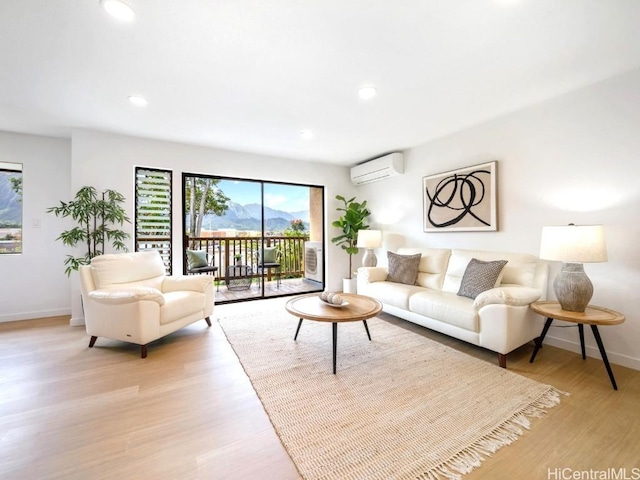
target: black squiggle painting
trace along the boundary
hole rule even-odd
[[[424,210],[424,231],[444,231],[497,230],[495,206],[496,188],[496,161],[490,163],[438,174],[423,178]]]

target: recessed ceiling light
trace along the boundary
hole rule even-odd
[[[374,86],[366,85],[367,86],[363,86],[358,89],[358,95],[360,99],[367,100],[371,99],[376,96],[377,92],[375,87]]]
[[[101,4],[103,8],[108,14],[117,19],[121,21],[132,21],[135,17],[135,12],[130,6],[123,2],[119,0],[101,0]]]
[[[147,106],[147,101],[144,97],[137,95],[130,95],[129,97],[128,95],[128,100],[134,105],[138,107],[143,107]]]
[[[300,137],[301,137],[306,140],[309,140],[313,138],[314,137],[314,133],[310,130],[303,130],[299,132]]]

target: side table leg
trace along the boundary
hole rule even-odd
[[[294,341],[298,339],[297,338],[303,319],[304,318],[300,318],[299,321],[294,338]]]
[[[590,325],[597,344],[610,379],[614,390],[618,390],[616,382],[608,360],[603,343],[596,325]]]
[[[578,324],[579,334],[581,347],[582,359],[585,360],[586,358],[585,348],[584,333],[584,325],[582,324]]]
[[[332,325],[333,347],[333,374],[336,374],[336,367],[337,345],[337,323],[333,321]]]
[[[369,340],[371,341],[371,336],[368,328],[367,321],[365,320],[363,320],[363,323]]]
[[[534,350],[530,359],[530,363],[533,363],[539,349],[542,348],[542,344],[545,337],[552,323],[553,319],[549,317],[546,321],[540,337],[539,337],[534,340],[535,344]]]

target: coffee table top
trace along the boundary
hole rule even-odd
[[[376,316],[382,309],[382,304],[378,300],[368,296],[353,294],[340,294],[349,305],[342,307],[332,307],[320,301],[319,294],[315,293],[295,297],[288,301],[285,306],[286,310],[291,314],[297,317],[311,320],[331,322],[337,322],[362,321]]]

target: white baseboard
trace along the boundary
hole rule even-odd
[[[16,321],[29,320],[42,318],[49,317],[53,317],[60,316],[71,315],[71,308],[61,308],[63,309],[45,310],[41,311],[25,312],[14,314],[10,314],[0,315],[0,323]]]
[[[76,327],[81,326],[85,326],[85,322],[84,317],[80,317],[74,318],[72,317],[70,321],[70,326]]]
[[[611,364],[619,365],[636,370],[640,370],[640,359],[631,357],[613,352],[609,352],[605,343],[605,349],[608,359]],[[580,344],[555,337],[547,335],[544,340],[544,344],[546,344],[581,354]],[[598,359],[602,359],[597,346],[593,346],[585,345],[585,352],[587,356]]]

